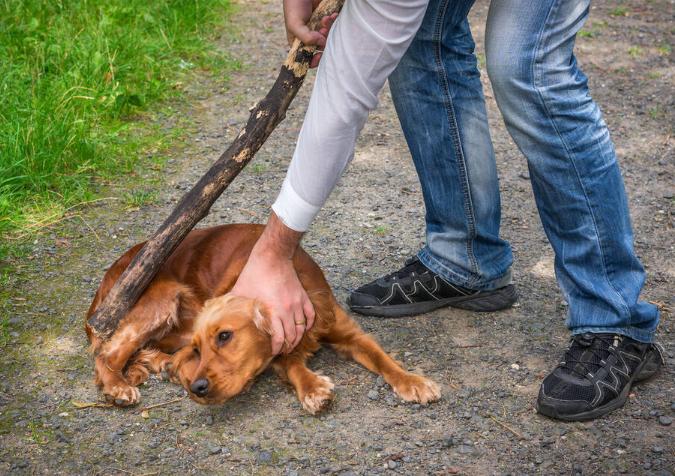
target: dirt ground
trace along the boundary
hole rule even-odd
[[[187,112],[199,126],[199,134],[168,162],[158,203],[130,211],[112,200],[88,209],[77,219],[36,239],[30,256],[17,265],[11,297],[4,310],[10,317],[10,342],[0,349],[0,474],[380,474],[673,474],[675,459],[672,418],[675,412],[673,289],[674,160],[672,145],[673,118],[672,1],[595,1],[590,20],[578,41],[577,54],[612,133],[629,193],[637,250],[649,274],[643,296],[663,308],[658,340],[664,345],[669,366],[656,379],[635,388],[624,408],[594,422],[565,424],[536,415],[533,406],[540,382],[557,362],[567,343],[566,306],[553,278],[552,253],[539,222],[528,179],[526,163],[505,130],[484,74],[491,125],[501,179],[504,237],[512,243],[515,256],[513,273],[522,298],[513,309],[487,315],[446,308],[425,316],[386,321],[356,316],[358,321],[408,368],[420,370],[443,385],[444,399],[429,406],[403,404],[374,375],[324,349],[310,364],[333,378],[338,396],[331,410],[318,418],[305,414],[291,392],[269,371],[245,394],[221,407],[206,408],[184,399],[141,413],[141,408],[182,398],[183,389],[154,378],[141,388],[143,400],[137,409],[76,408],[72,402],[98,402],[82,321],[89,302],[107,266],[129,246],[151,235],[177,201],[233,138],[248,116],[247,108],[266,93],[285,54],[279,2],[242,1],[235,19],[239,40],[223,39],[223,48],[247,65],[228,85],[194,84],[197,100]],[[387,89],[358,142],[355,159],[303,243],[322,267],[342,303],[349,290],[399,266],[423,241],[423,207],[420,189]],[[279,189],[291,154],[311,88],[304,88],[288,116],[255,159],[218,202],[203,225],[263,221]],[[479,0],[471,15],[480,56],[488,1]]]

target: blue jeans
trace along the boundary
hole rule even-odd
[[[633,239],[626,196],[613,145],[599,109],[590,97],[586,78],[577,65],[573,51],[576,34],[587,18],[590,0],[496,0],[491,3],[486,31],[487,70],[507,129],[526,158],[540,218],[555,253],[555,268],[558,282],[570,307],[567,324],[573,333],[613,332],[651,343],[658,321],[657,307],[638,299],[646,276],[633,248]],[[472,36],[466,16],[474,0],[430,0],[422,26],[401,62],[389,79],[393,100],[422,185],[426,211],[427,243],[418,255],[425,265],[449,281],[472,289],[489,290],[509,284],[512,256],[509,244],[499,237],[500,205],[498,181]]]

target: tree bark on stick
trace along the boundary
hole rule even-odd
[[[252,108],[248,122],[230,146],[190,191],[184,196],[170,215],[135,257],[121,276],[88,322],[97,337],[107,339],[116,329],[120,321],[134,305],[170,255],[199,221],[205,217],[213,204],[260,148],[275,128],[285,117],[286,111],[302,85],[316,47],[303,45],[296,38],[273,86],[267,95]],[[340,11],[345,0],[323,0],[314,12],[308,25],[311,29],[316,31],[322,18]]]

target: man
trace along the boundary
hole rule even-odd
[[[509,244],[499,237],[500,203],[496,169],[473,42],[467,19],[473,0],[348,0],[326,40],[333,18],[325,19],[319,32],[310,32],[305,24],[312,10],[311,0],[285,0],[286,29],[305,42],[326,46],[294,157],[267,226],[232,292],[263,300],[272,310],[275,329],[275,351],[294,347],[314,318],[311,305],[289,261],[302,237],[352,157],[355,141],[385,81],[389,77],[394,103],[421,182],[426,208],[427,245],[401,269],[357,289],[348,300],[353,311],[376,316],[416,315],[444,305],[480,311],[493,311],[511,306],[517,297],[509,275],[512,258]],[[536,406],[542,414],[571,421],[595,418],[623,405],[633,383],[656,374],[663,361],[653,340],[659,317],[656,307],[638,299],[646,275],[633,250],[631,226],[623,183],[607,128],[588,91],[586,79],[576,63],[573,51],[575,37],[588,15],[589,0],[501,0],[492,2],[486,28],[487,70],[509,133],[527,159],[539,214],[555,254],[557,280],[569,305],[568,325],[574,337],[561,363],[543,381]]]

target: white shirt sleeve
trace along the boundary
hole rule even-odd
[[[306,231],[314,218],[324,204],[347,165],[353,157],[356,140],[365,123],[369,112],[376,107],[378,94],[404,54],[418,29],[425,14],[428,0],[347,0],[332,28],[318,71],[309,104],[293,157],[279,195],[272,208],[285,225],[297,231]]]

